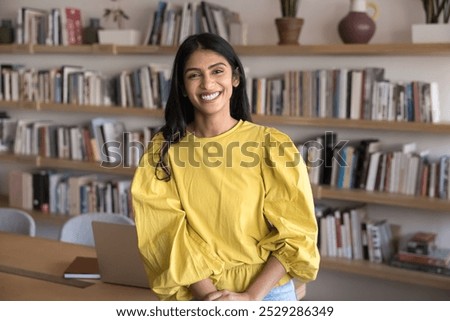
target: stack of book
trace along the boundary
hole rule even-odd
[[[450,276],[450,248],[441,248],[436,246],[435,241],[437,236],[435,233],[425,232],[417,232],[412,237],[407,240],[406,246],[397,253],[390,262],[392,266],[432,273],[440,274]]]

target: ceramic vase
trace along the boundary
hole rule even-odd
[[[376,27],[375,20],[378,14],[378,9],[377,5],[371,2],[367,2],[366,0],[350,0],[350,10],[346,16],[338,23],[338,31],[343,42],[347,44],[365,44],[369,42],[375,33]],[[372,15],[368,15],[367,11],[368,6],[373,10]]]

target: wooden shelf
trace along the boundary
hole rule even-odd
[[[48,221],[55,222],[55,220],[59,223],[63,223],[71,217],[72,216],[64,215],[52,214],[48,213],[44,213],[39,211],[23,209],[23,208],[14,207],[10,206],[9,202],[8,197],[7,195],[0,195],[0,207],[10,207],[19,209],[26,212],[30,214],[34,219],[42,221],[43,220]]]
[[[15,101],[8,101],[0,100],[0,108],[5,109],[13,110],[16,109],[26,109],[37,110],[38,108],[38,103],[36,102]]]
[[[99,173],[111,175],[122,175],[131,176],[134,174],[135,168],[124,167],[120,164],[114,165],[113,164],[109,165],[107,164],[103,165],[99,162],[70,160],[66,159],[49,158],[31,155],[17,155],[10,153],[0,153],[0,161],[3,163],[10,163],[30,165],[36,168],[40,168],[45,169],[49,168],[54,169],[60,169],[82,171]]]
[[[163,117],[164,110],[160,109],[152,109],[133,107],[124,108],[117,106],[111,106],[79,105],[65,104],[47,103],[40,103],[37,107],[38,110],[45,111],[61,112],[88,113],[107,115],[127,116],[142,117]]]
[[[381,131],[419,132],[425,133],[446,134],[450,134],[450,123],[430,123],[408,122],[377,121],[365,120],[338,119],[336,118],[309,118],[289,116],[276,116],[252,115],[252,119],[257,123],[266,124],[291,125],[335,128],[376,130]]]
[[[439,43],[433,44],[392,43],[387,44],[336,44],[314,45],[260,45],[236,46],[235,49],[238,54],[246,56],[288,56],[331,55],[360,56],[381,56],[385,55],[392,56],[396,55],[407,56],[430,55],[450,55],[450,44]]]
[[[56,46],[38,45],[26,44],[22,45],[12,44],[0,44],[0,54],[66,54],[75,55],[80,54],[103,55],[134,55],[138,54],[168,55],[174,55],[178,47],[149,46],[151,45],[145,46],[141,45],[135,46],[122,46],[111,44],[74,45],[66,46]]]
[[[42,168],[61,169],[83,171],[99,173],[103,174],[116,175],[124,175],[131,176],[134,174],[135,168],[130,168],[124,167],[120,164],[113,164],[109,165],[98,162],[86,161],[80,161],[64,159],[47,158],[43,157],[37,156],[37,167]]]
[[[17,163],[25,165],[37,166],[37,164],[36,157],[32,155],[18,155],[11,153],[7,153],[1,152],[0,155],[0,161],[3,163],[12,163],[17,164]]]
[[[421,44],[405,43],[387,43],[385,44],[330,44],[308,45],[257,45],[235,46],[235,49],[238,54],[244,56],[289,56],[334,55],[359,56],[398,56],[450,55],[450,44],[446,43]],[[56,46],[34,45],[28,44],[24,45],[10,44],[2,44],[0,47],[0,53],[7,54],[89,54],[112,55],[174,55],[178,47],[152,46],[148,45],[128,46],[121,46],[109,44],[80,45],[74,46]]]
[[[436,211],[450,212],[450,201],[434,198],[416,196],[412,196],[395,193],[375,192],[369,192],[364,190],[352,189],[339,189],[326,186],[316,186],[313,190],[316,199],[324,199],[356,202],[363,203],[385,205]]]
[[[306,126],[315,127],[338,128],[360,130],[390,131],[395,132],[415,132],[435,134],[450,134],[450,123],[430,123],[408,122],[377,121],[365,120],[359,120],[328,118],[311,118],[287,116],[259,115],[252,115],[253,121],[260,124],[275,125]],[[164,110],[160,109],[151,109],[132,107],[124,108],[116,106],[110,106],[80,105],[49,103],[25,102],[18,102],[0,101],[0,108],[13,110],[16,109],[31,109],[41,111],[85,113],[121,116],[164,118]]]
[[[412,284],[450,290],[450,277],[437,274],[415,271],[389,266],[385,264],[377,264],[362,260],[353,260],[323,257],[321,258],[321,267],[328,270],[343,272],[386,280],[395,281]]]

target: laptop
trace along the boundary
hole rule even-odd
[[[149,283],[137,245],[137,235],[135,226],[131,225],[93,221],[92,225],[99,269],[102,282],[138,287],[149,288]]]

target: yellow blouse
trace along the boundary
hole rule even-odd
[[[317,244],[317,228],[311,190],[306,167],[296,147],[288,136],[273,128],[264,127],[240,120],[231,130],[211,138],[197,138],[190,132],[177,144],[171,146],[168,153],[168,159],[172,173],[171,180],[167,182],[156,179],[154,163],[159,159],[158,153],[162,140],[162,134],[156,135],[143,157],[134,177],[132,185],[132,198],[140,250],[149,279],[151,287],[161,300],[192,300],[188,285],[209,277],[219,289],[243,292],[260,271],[270,254],[276,257],[288,272],[280,281],[280,286],[294,276],[304,282],[315,280],[320,260]]]

